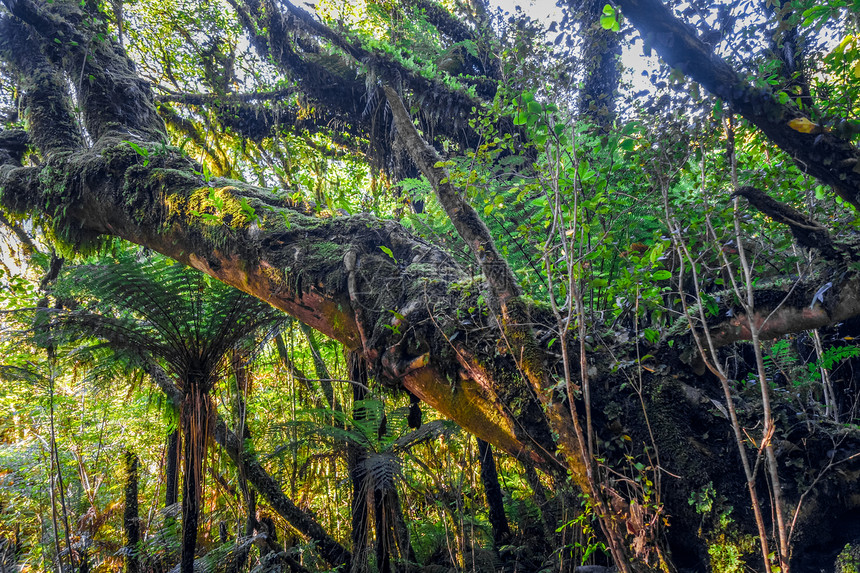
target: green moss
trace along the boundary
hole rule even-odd
[[[835,573],[860,573],[860,545],[854,544],[847,544],[839,554],[836,559],[834,566]]]
[[[42,208],[48,223],[44,228],[46,235],[54,244],[58,254],[65,257],[88,256],[96,253],[112,240],[96,233],[82,229],[70,212],[80,200],[82,173],[81,165],[69,160],[69,154],[57,154],[50,159],[39,172],[39,185],[42,192]]]
[[[449,288],[449,293],[469,293],[482,290],[486,286],[482,276],[478,275],[464,280],[451,282]]]
[[[423,277],[425,281],[436,282],[447,282],[444,276],[439,276],[439,265],[428,263],[414,263],[407,266],[404,272],[411,275]]]
[[[226,225],[232,229],[245,228],[256,218],[256,211],[250,204],[236,197],[236,188],[229,187],[214,188],[206,186],[192,191],[187,200],[187,207],[188,213],[196,217],[201,217],[206,225]]]
[[[552,307],[549,302],[542,300],[538,300],[531,297],[527,295],[522,295],[521,298],[529,307],[530,311],[535,312],[542,313],[552,313]]]
[[[746,569],[746,563],[743,558],[744,552],[735,544],[726,541],[723,534],[719,539],[708,546],[708,551],[710,558],[711,570],[715,572],[726,573],[743,573]]]
[[[332,264],[340,264],[343,260],[345,253],[345,248],[341,245],[330,242],[324,242],[315,244],[315,254],[321,258]]]
[[[742,573],[747,570],[745,556],[755,553],[757,546],[757,538],[752,535],[743,534],[737,530],[736,524],[732,516],[733,507],[729,505],[725,496],[717,493],[711,482],[697,491],[691,493],[688,503],[695,507],[697,513],[702,514],[702,521],[698,533],[706,539],[710,559],[711,571],[725,573]]]

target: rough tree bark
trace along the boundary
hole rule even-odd
[[[210,435],[209,424],[213,409],[206,383],[192,375],[189,380],[184,381],[181,421],[184,446],[184,461],[182,507],[182,528],[180,569],[182,573],[193,573],[203,491],[203,472],[207,444],[206,439]]]
[[[351,534],[353,557],[351,573],[363,573],[367,571],[369,566],[368,541],[369,525],[368,517],[368,498],[365,472],[358,470],[366,459],[367,451],[355,444],[347,444],[347,465],[352,488],[351,511]],[[347,364],[353,395],[353,404],[366,398],[368,378],[366,368],[357,352],[351,352],[348,356]],[[353,418],[362,416],[361,412],[353,411]]]
[[[601,26],[600,21],[605,3],[599,0],[568,0],[567,5],[583,28],[582,34],[583,48],[582,59],[584,71],[583,85],[579,93],[579,108],[580,114],[590,119],[605,130],[611,127],[616,117],[616,94],[621,77],[619,58],[621,54],[621,35]]]

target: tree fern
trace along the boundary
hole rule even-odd
[[[193,571],[205,449],[210,432],[209,425],[215,406],[208,394],[221,372],[228,352],[242,341],[252,340],[257,333],[271,328],[286,319],[285,315],[259,300],[160,256],[145,256],[135,253],[121,253],[115,260],[67,268],[59,279],[54,294],[62,300],[71,300],[75,310],[58,315],[44,330],[46,338],[70,341],[84,335],[101,338],[116,353],[128,357],[132,361],[151,357],[163,363],[184,395],[179,421],[185,438],[185,470],[182,506],[183,522],[181,568],[184,573]],[[88,348],[93,357],[101,347],[97,344]]]

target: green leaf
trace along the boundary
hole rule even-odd
[[[250,221],[255,221],[257,217],[256,216],[255,210],[247,201],[243,196],[240,200],[240,207],[247,216]]]
[[[386,254],[392,259],[396,261],[396,258],[395,258],[391,249],[385,246],[379,246],[379,249],[383,251]]]
[[[617,22],[614,15],[608,16],[610,15],[605,15],[600,17],[600,23],[602,28],[606,30],[613,29],[617,24]]]
[[[655,271],[652,275],[652,279],[657,281],[671,279],[672,275],[670,271],[663,269],[665,270],[661,270]]]
[[[147,149],[140,146],[130,141],[126,141],[131,148],[139,155],[145,158],[149,158],[149,152]]]

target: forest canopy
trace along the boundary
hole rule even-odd
[[[31,571],[549,572],[856,571],[860,564],[860,381],[853,376],[860,364],[860,217],[860,7],[849,1],[560,0],[555,20],[540,20],[478,0],[326,0],[298,6],[287,0],[0,0],[0,569]]]

